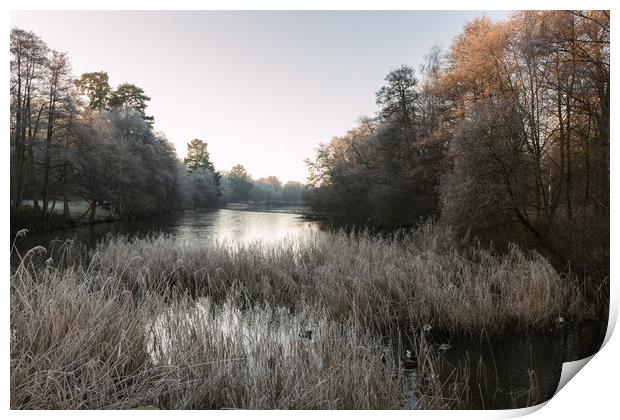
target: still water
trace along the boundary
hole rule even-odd
[[[92,246],[109,234],[116,235],[120,234],[139,237],[159,232],[169,235],[174,239],[192,242],[205,242],[214,239],[221,241],[238,241],[244,243],[260,240],[266,242],[273,242],[289,237],[297,237],[301,240],[320,234],[319,222],[304,220],[302,216],[294,213],[242,211],[221,209],[214,211],[187,211],[182,213],[132,221],[120,221],[87,225],[71,229],[36,235],[30,235],[16,242],[17,249],[22,253],[35,246],[40,245],[50,249],[54,242],[69,239],[76,239],[85,244]]]
[[[442,380],[448,381],[455,372],[468,372],[467,395],[471,407],[488,409],[513,408],[535,405],[550,399],[555,392],[559,381],[563,362],[578,360],[592,355],[600,348],[607,327],[598,323],[580,324],[566,323],[545,331],[513,333],[491,338],[483,334],[477,339],[434,338],[432,345],[442,356],[441,370],[438,374]],[[180,214],[161,216],[143,220],[103,223],[40,235],[30,235],[16,242],[16,246],[21,254],[39,244],[51,251],[62,240],[75,238],[91,247],[108,234],[120,234],[138,237],[159,232],[165,233],[178,240],[196,242],[213,240],[249,242],[257,240],[272,242],[295,236],[301,241],[322,233],[318,222],[305,220],[297,214],[278,212],[262,212],[221,209],[216,211],[188,211]],[[411,387],[415,386],[415,372],[411,371],[406,374]],[[413,392],[409,392],[410,398],[408,409],[417,406]],[[398,351],[402,358],[407,348],[406,342]]]
[[[542,331],[508,331],[498,336],[489,336],[483,333],[475,337],[461,337],[457,339],[448,337],[429,337],[431,351],[441,355],[438,375],[442,383],[458,374],[465,386],[460,389],[461,397],[467,401],[467,406],[476,409],[498,409],[521,408],[537,405],[551,399],[557,390],[564,362],[570,362],[586,358],[596,353],[600,348],[606,332],[606,326],[592,321],[579,323],[562,323]],[[415,380],[415,373],[410,371],[409,375]],[[445,392],[447,398],[453,397],[450,393]],[[406,347],[408,340],[404,337]]]

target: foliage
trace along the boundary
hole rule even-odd
[[[151,98],[145,94],[143,89],[135,85],[127,83],[125,83],[118,86],[111,94],[109,101],[110,107],[128,107],[133,109],[146,121],[152,126],[153,121],[153,116],[145,116],[145,110],[148,102]]]
[[[75,81],[75,85],[81,93],[87,96],[89,100],[88,105],[92,110],[104,110],[109,108],[110,95],[112,91],[109,82],[109,78],[107,72],[91,72],[82,74],[80,78]]]
[[[386,228],[414,225],[424,218],[439,216],[462,232],[470,231],[504,246],[513,241],[536,248],[564,268],[580,266],[609,271],[609,47],[609,11],[527,11],[516,13],[502,21],[479,18],[467,24],[445,53],[433,46],[421,68],[421,79],[417,79],[412,68],[404,66],[391,70],[377,94],[377,118],[363,118],[357,127],[319,147],[314,158],[307,161],[310,185],[309,202],[317,215],[351,225],[371,225]]]
[[[250,198],[253,187],[252,180],[250,176],[243,165],[237,163],[227,175],[229,186],[229,200],[235,202],[242,201],[246,201]]]
[[[187,145],[187,156],[184,160],[184,164],[189,171],[193,171],[201,168],[206,169],[212,172],[215,172],[213,164],[210,159],[209,153],[207,149],[207,143],[199,139],[194,139],[189,143]]]
[[[14,28],[11,33],[11,142],[11,208],[15,216],[11,220],[27,223],[13,228],[35,228],[70,225],[85,216],[71,213],[70,201],[86,201],[89,207],[87,221],[97,222],[97,209],[103,206],[118,218],[125,218],[171,212],[187,208],[211,208],[227,201],[301,202],[304,186],[292,182],[285,186],[275,177],[254,181],[239,164],[223,180],[210,158],[206,142],[196,138],[189,142],[187,158],[181,164],[173,146],[164,134],[153,132],[153,117],[145,115],[150,97],[138,86],[126,82],[112,89],[105,71],[84,73],[77,79],[72,78],[70,63],[66,54],[51,50],[32,32]],[[62,223],[56,223],[57,214],[56,201],[63,202]],[[32,209],[24,208],[25,200],[32,200]]]

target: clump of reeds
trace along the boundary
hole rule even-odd
[[[170,290],[189,290],[195,296],[208,295],[217,300],[225,298],[231,288],[240,287],[251,300],[292,308],[304,300],[321,301],[334,318],[348,318],[352,313],[363,325],[385,328],[396,320],[405,325],[431,324],[434,328],[455,333],[504,330],[509,327],[542,328],[553,324],[559,316],[568,319],[594,316],[595,311],[585,305],[575,281],[568,276],[559,273],[542,257],[512,247],[508,253],[498,255],[474,243],[461,244],[449,228],[430,225],[419,230],[387,239],[365,234],[325,234],[301,243],[286,241],[270,245],[259,242],[242,245],[213,242],[201,244],[174,241],[163,236],[142,239],[114,238],[100,245],[93,254],[89,269],[118,276],[130,291],[138,292],[147,289],[160,293]]]
[[[179,294],[172,300],[150,292],[134,295],[118,277],[71,269],[58,270],[51,267],[37,272],[19,268],[11,278],[11,407],[18,409],[75,409],[128,408],[151,406],[166,409],[242,408],[349,409],[397,408],[402,405],[401,382],[392,377],[381,361],[382,346],[370,331],[357,329],[353,320],[337,322],[331,320],[321,305],[309,305],[297,312],[246,301],[241,291],[231,292],[225,301],[218,303]]]
[[[156,402],[167,408],[200,408],[353,409],[398,408],[402,405],[401,382],[393,379],[381,361],[381,344],[370,332],[357,330],[351,322],[336,322],[329,320],[325,311],[315,306],[295,314],[284,308],[272,308],[268,305],[252,307],[242,311],[238,298],[230,297],[219,305],[207,299],[197,301],[183,300],[169,307],[151,324],[152,340],[149,345],[154,362],[159,366],[172,366],[182,383],[172,383],[171,391]]]
[[[96,408],[113,407],[121,401],[131,404],[149,398],[149,393],[157,393],[157,388],[147,379],[155,374],[149,355],[143,343],[146,338],[143,321],[147,315],[147,302],[137,305],[130,299],[122,300],[123,294],[118,281],[110,277],[108,284],[98,290],[92,289],[83,273],[67,270],[58,272],[51,268],[34,274],[22,268],[11,277],[11,408],[40,409]]]

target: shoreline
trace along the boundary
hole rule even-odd
[[[203,211],[207,212],[221,210],[241,211],[265,213],[276,213],[297,215],[307,220],[317,221],[323,219],[318,219],[309,214],[304,212],[309,207],[294,205],[283,205],[269,206],[244,203],[228,203],[217,207],[185,209],[156,214],[144,215],[135,215],[127,217],[121,217],[117,215],[107,215],[97,216],[95,220],[91,221],[86,218],[80,217],[72,217],[65,219],[58,213],[53,214],[49,219],[42,219],[39,215],[35,215],[33,209],[29,207],[22,207],[16,214],[14,210],[11,210],[11,219],[10,230],[11,240],[19,230],[27,229],[30,235],[47,234],[54,232],[62,231],[79,228],[117,222],[124,222],[140,220],[146,220],[159,217],[180,214],[190,211]],[[13,220],[21,217],[27,223],[21,223],[20,227],[14,226],[19,223]]]

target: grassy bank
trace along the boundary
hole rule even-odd
[[[75,200],[71,200],[68,204],[71,220],[78,222],[89,222],[89,217],[90,205],[86,201],[77,199]],[[114,220],[120,217],[110,209],[100,205],[97,205],[95,222]],[[62,215],[64,210],[64,201],[60,199],[54,203],[54,212],[51,214]],[[34,204],[32,200],[24,200],[23,205],[27,208],[32,208]]]
[[[71,228],[75,227],[81,224],[100,223],[120,220],[119,216],[110,210],[100,206],[97,208],[95,220],[91,221],[88,214],[89,210],[89,206],[87,202],[80,200],[71,201],[69,204],[70,217],[66,218],[63,215],[64,204],[62,200],[57,201],[53,206],[53,210],[48,217],[42,217],[40,210],[34,209],[32,200],[24,200],[22,207],[18,211],[12,210],[10,217],[11,235],[14,236],[18,229],[27,229],[32,234],[42,233]]]
[[[11,408],[131,408],[148,405],[164,408],[399,408],[411,403],[428,408],[460,407],[464,400],[458,371],[449,383],[437,382],[438,356],[430,349],[420,331],[423,324],[448,333],[499,331],[506,328],[548,328],[559,317],[573,319],[593,317],[596,309],[585,304],[574,281],[556,273],[544,259],[514,250],[501,257],[472,244],[457,241],[449,229],[429,225],[422,230],[387,240],[366,235],[326,234],[304,243],[291,241],[270,245],[255,243],[250,245],[177,243],[163,236],[139,240],[114,237],[91,252],[67,245],[63,257],[44,263],[43,250],[33,250],[11,276]],[[415,337],[418,381],[412,386],[406,382],[400,352],[390,347],[384,338],[403,327]]]

